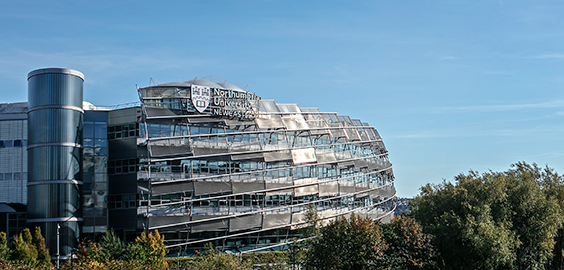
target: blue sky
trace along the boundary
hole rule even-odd
[[[183,80],[211,75],[220,77],[278,103],[295,103],[302,107],[315,107],[360,119],[376,127],[383,138],[394,166],[398,196],[413,197],[426,182],[436,183],[472,169],[501,171],[518,161],[547,165],[564,174],[564,124],[564,2],[558,1],[443,1],[89,1],[0,1],[0,103],[27,101],[27,72],[44,67],[64,67],[79,70],[85,74],[85,99],[97,105],[114,105],[138,100],[135,85],[146,86],[151,77],[160,82]]]

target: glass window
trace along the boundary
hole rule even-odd
[[[107,122],[108,114],[107,112],[95,112],[94,121],[97,122]]]
[[[1,148],[5,147],[5,145],[4,141],[0,140],[0,148]]]
[[[95,139],[95,146],[98,147],[107,147],[107,140],[105,139]]]
[[[108,155],[107,151],[107,147],[96,147],[95,150],[95,155],[100,156],[106,156]]]
[[[91,111],[86,111],[84,114],[83,118],[84,120],[82,121],[87,122],[93,122],[94,120],[94,116],[95,112]]]
[[[5,141],[4,142],[4,147],[12,147],[13,145],[13,141],[9,140]]]
[[[0,173],[0,181],[3,181],[4,179],[4,174],[2,173]]]
[[[90,122],[85,122],[83,125],[83,137],[86,138],[94,138],[94,124]]]
[[[21,173],[14,173],[13,176],[14,180],[21,180]]]
[[[84,137],[83,142],[83,146],[86,147],[92,147],[94,146],[93,139]]]
[[[28,145],[28,140],[23,140],[23,147],[27,147]]]
[[[96,157],[95,158],[95,162],[94,166],[95,168],[94,172],[96,173],[100,173],[104,174],[107,173],[106,168],[107,157],[105,156],[98,156]]]
[[[4,180],[9,181],[13,180],[12,179],[12,173],[5,173],[4,176]]]
[[[107,137],[107,124],[105,123],[95,123],[95,131],[94,129],[95,134],[95,138],[99,138],[106,139]]]
[[[14,147],[22,147],[22,140],[14,140]]]

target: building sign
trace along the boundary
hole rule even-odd
[[[202,86],[192,85],[191,88],[191,99],[194,106],[198,112],[203,113],[207,108],[209,106],[211,97],[210,96],[210,89],[211,88]]]
[[[191,95],[192,93],[192,102],[198,112],[203,113],[209,105],[211,114],[217,116],[228,118],[236,118],[244,120],[254,120],[258,114],[258,101],[262,98],[256,94],[244,91],[240,91],[220,89],[211,89],[207,87],[192,85]],[[207,90],[207,94],[203,92]]]

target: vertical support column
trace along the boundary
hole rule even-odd
[[[76,70],[56,68],[34,70],[28,74],[28,174],[28,226],[32,228],[39,226],[44,234],[47,246],[53,255],[57,248],[58,241],[57,234],[60,223],[60,258],[65,260],[70,257],[72,248],[77,247],[80,235],[82,222],[81,201],[80,197],[82,185],[82,145],[83,111],[82,107],[84,75]]]

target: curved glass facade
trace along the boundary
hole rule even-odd
[[[158,230],[165,235],[166,245],[172,249],[181,249],[183,254],[189,255],[210,241],[217,247],[227,252],[241,253],[284,249],[299,236],[297,229],[306,226],[306,213],[309,205],[314,205],[324,225],[339,216],[357,215],[386,220],[392,216],[395,195],[393,171],[384,143],[375,128],[359,120],[313,108],[301,108],[294,104],[277,104],[226,82],[218,83],[201,79],[188,81],[160,84],[138,89],[142,107],[135,112],[129,112],[131,120],[109,125],[110,157],[108,168],[110,176],[110,219],[132,210],[137,218],[135,226],[139,229]],[[128,155],[121,150],[112,155],[112,148],[133,148],[137,149]],[[135,189],[124,187],[128,181],[137,185]]]
[[[60,246],[59,251],[63,259],[70,255],[71,249],[77,246],[80,235],[80,224],[83,220],[80,205],[80,195],[82,183],[82,128],[83,112],[82,108],[83,90],[83,74],[75,70],[55,68],[33,70],[28,75],[28,211],[28,223],[29,227],[40,226],[46,239],[46,245],[54,255],[57,250],[57,224],[60,224]]]

